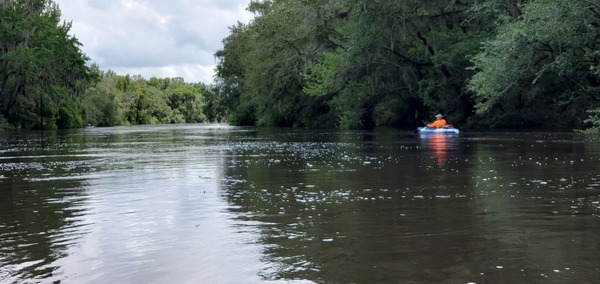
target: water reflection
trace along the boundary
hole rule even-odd
[[[90,158],[79,154],[63,156],[64,152],[58,144],[51,148],[41,147],[46,139],[54,139],[56,136],[28,136],[18,133],[13,135],[5,134],[1,142],[0,157],[0,235],[1,242],[0,257],[0,281],[8,283],[22,279],[44,279],[54,274],[58,268],[52,262],[66,256],[66,248],[76,244],[79,238],[87,232],[86,222],[83,221],[88,210],[84,207],[86,196],[82,180],[74,176],[68,177],[71,171],[85,163]]]
[[[35,135],[17,134],[0,138],[0,283],[42,282],[95,283],[259,283],[263,282],[370,283],[594,283],[600,259],[597,253],[600,213],[600,144],[597,139],[569,134],[529,134],[499,133],[420,138],[405,132],[320,131],[241,128],[205,125],[181,125],[87,129],[48,135],[41,149]]]
[[[458,135],[454,134],[436,133],[420,133],[419,137],[423,147],[427,148],[434,159],[435,159],[438,166],[442,166],[446,164],[447,160],[448,152],[453,149],[456,149],[458,144]]]
[[[586,280],[586,274],[599,270],[595,264],[589,265],[578,262],[580,258],[597,258],[592,251],[580,250],[598,230],[598,206],[583,206],[570,210],[558,204],[557,200],[587,200],[588,205],[597,204],[600,194],[594,189],[582,195],[535,187],[541,185],[545,186],[543,170],[532,172],[512,166],[529,157],[513,155],[511,151],[520,151],[522,145],[528,145],[527,153],[531,156],[540,155],[550,148],[553,154],[580,156],[583,149],[562,146],[577,145],[573,141],[563,144],[545,140],[516,139],[510,136],[490,140],[468,137],[459,145],[458,137],[435,136],[414,140],[407,137],[363,140],[360,134],[354,139],[342,139],[343,143],[298,140],[279,143],[276,137],[242,150],[244,154],[230,161],[237,166],[228,168],[227,173],[244,182],[226,185],[228,202],[236,205],[234,212],[243,220],[260,229],[260,238],[256,241],[265,246],[263,260],[268,266],[260,273],[265,280],[305,279],[321,283],[375,283],[380,282],[469,283],[501,282],[505,283]],[[594,227],[591,231],[580,232],[581,239],[561,238],[556,226],[572,231],[583,224]],[[580,164],[582,173],[597,170],[598,165]],[[569,214],[583,214],[580,225],[574,225]],[[571,242],[565,250],[557,249],[562,242]],[[580,177],[593,185],[596,176],[591,179],[585,175]],[[434,157],[437,167],[431,167],[427,160]],[[577,262],[582,273],[573,271]],[[266,157],[249,160],[243,157]],[[529,165],[541,166],[536,163],[523,163]],[[568,169],[568,174],[578,174]],[[564,196],[574,194],[577,198]]]
[[[232,283],[244,279],[251,283],[258,281],[258,250],[249,244],[239,246],[249,235],[235,232],[232,228],[233,218],[224,210],[228,207],[217,191],[218,185],[223,178],[221,174],[223,153],[227,136],[245,131],[219,126],[193,126],[178,126],[98,128],[66,132],[47,132],[43,144],[34,139],[37,133],[21,132],[2,136],[0,155],[0,283],[56,283],[64,281],[72,283]]]

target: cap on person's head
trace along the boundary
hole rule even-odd
[[[441,118],[444,117],[440,114],[436,114],[435,117],[437,118]]]

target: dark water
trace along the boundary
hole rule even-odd
[[[597,283],[600,272],[600,137],[563,133],[465,133],[458,136],[419,136],[403,131],[351,132],[246,129],[217,125],[178,125],[84,129],[58,133],[4,132],[0,134],[0,283],[421,283]]]

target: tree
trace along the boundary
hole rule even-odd
[[[479,44],[476,26],[466,21],[469,1],[357,1],[346,1],[349,21],[340,26],[347,39],[336,50],[323,53],[311,68],[306,91],[312,95],[332,95],[333,107],[339,112],[341,127],[372,127],[384,125],[409,126],[420,123],[416,114],[434,111],[454,114],[457,119],[463,120],[471,111],[469,97],[463,91],[464,82],[471,74],[464,69],[470,64],[465,58]]]
[[[97,73],[100,80],[92,85],[85,91],[82,105],[82,109],[84,120],[84,124],[98,126],[111,126],[122,125],[127,123],[121,103],[119,99],[121,91],[117,90],[117,82],[120,78],[114,71],[110,70],[104,72],[100,71],[98,65],[92,64],[92,70]]]
[[[243,62],[245,56],[245,52],[249,49],[250,35],[247,26],[239,22],[236,26],[229,27],[231,34],[223,40],[224,46],[222,50],[218,50],[215,54],[219,61],[215,69],[217,77],[215,87],[219,97],[219,104],[228,110],[225,114],[228,118],[228,122],[239,125],[252,125],[257,121],[252,115],[254,111],[252,101],[242,100],[241,97],[245,89],[245,82],[244,78],[245,72]]]
[[[177,78],[177,80],[172,81],[170,85],[166,88],[167,104],[173,111],[176,118],[171,120],[174,122],[187,122],[192,123],[205,121],[206,117],[203,112],[204,102],[204,98],[199,88],[197,88],[190,84],[185,83],[182,78]]]
[[[505,127],[574,126],[583,123],[585,110],[596,107],[599,96],[600,51],[598,47],[599,5],[594,1],[507,0],[463,1],[440,0],[430,1],[305,0],[299,1],[278,0],[274,1],[253,1],[248,9],[257,15],[249,24],[232,27],[231,34],[224,42],[224,49],[217,52],[217,94],[223,98],[216,100],[231,113],[229,121],[234,124],[285,126],[335,126],[345,128],[370,128],[380,126],[414,127],[438,112],[445,114],[453,123],[476,127]]]
[[[469,89],[475,93],[477,102],[476,109],[479,114],[486,114],[490,124],[501,126],[517,126],[576,127],[583,122],[585,110],[598,106],[597,102],[600,98],[600,79],[598,71],[600,43],[600,5],[594,1],[539,0],[527,2],[523,7],[522,15],[515,20],[504,18],[500,25],[496,36],[485,43],[483,51],[473,58],[476,72],[469,84]]]
[[[330,14],[333,1],[320,0],[288,1],[279,1],[251,2],[250,10],[260,15],[248,25],[239,24],[231,29],[231,34],[224,42],[224,49],[215,53],[220,61],[217,67],[217,92],[226,97],[223,101],[231,112],[229,121],[235,124],[252,124],[270,126],[321,126],[335,120],[318,119],[330,111],[321,98],[309,97],[302,92],[307,64],[324,48],[327,40],[327,24],[324,16]]]
[[[89,88],[86,92],[83,104],[83,111],[86,124],[94,125],[107,126],[134,124],[192,123],[205,121],[206,117],[203,111],[205,102],[202,92],[206,89],[203,83],[193,84],[187,83],[181,78],[159,78],[153,77],[147,80],[138,75],[118,75],[112,71],[102,72],[98,70],[101,80]]]
[[[11,124],[18,127],[32,128],[55,127],[77,127],[81,120],[79,108],[81,95],[94,78],[85,64],[88,59],[80,50],[81,45],[77,39],[69,34],[71,23],[60,23],[60,8],[51,0],[15,0],[0,2],[0,114]]]

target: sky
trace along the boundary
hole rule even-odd
[[[82,50],[90,59],[90,63],[97,63],[102,71],[112,70],[121,75],[140,75],[147,79],[151,77],[181,77],[189,83],[202,82],[208,84],[212,83],[216,61],[214,53],[223,47],[222,40],[229,35],[229,27],[241,22],[248,23],[254,16],[246,10],[250,0],[54,0],[59,6],[64,21],[72,21],[71,33],[82,43]]]

